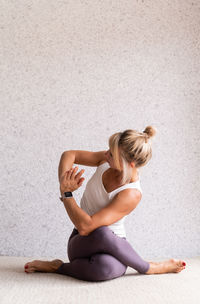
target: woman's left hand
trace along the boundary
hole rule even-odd
[[[65,174],[61,177],[60,184],[60,190],[62,195],[64,192],[68,192],[68,191],[72,192],[79,188],[82,184],[85,178],[81,177],[85,170],[84,169],[80,170],[80,172],[76,174],[78,167],[75,167],[65,172]]]

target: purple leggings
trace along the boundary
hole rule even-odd
[[[124,275],[128,266],[132,267],[140,273],[144,273],[148,271],[150,264],[139,256],[126,239],[118,236],[107,226],[102,226],[92,231],[88,236],[81,236],[76,228],[74,228],[69,238],[67,250],[70,263],[64,263],[57,269],[56,273],[69,276],[86,281],[103,281],[113,279]]]

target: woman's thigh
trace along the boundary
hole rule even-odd
[[[109,227],[105,226],[101,226],[90,233],[89,235],[85,236],[81,236],[75,228],[74,229],[71,234],[69,238],[67,249],[68,253],[68,257],[70,261],[71,261],[78,258],[90,257],[92,255],[96,253],[107,253],[109,248],[117,245],[120,246],[119,242],[124,240],[124,239],[114,234],[114,233]]]

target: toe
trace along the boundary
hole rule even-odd
[[[176,272],[180,272],[185,269],[185,266],[182,266],[178,268]]]
[[[30,272],[33,268],[32,262],[29,262],[24,265],[24,270]]]
[[[27,273],[30,273],[35,272],[35,268],[33,267],[29,267],[25,269],[26,274]]]
[[[181,267],[185,267],[186,265],[186,263],[182,260],[180,260],[179,265]]]
[[[26,269],[30,266],[29,265],[27,262],[24,266],[24,269]]]
[[[183,267],[184,266],[185,268],[186,263],[182,260],[178,260],[178,263],[177,263],[179,267]]]

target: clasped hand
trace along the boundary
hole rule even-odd
[[[62,195],[64,192],[68,192],[68,191],[72,192],[79,188],[82,184],[85,178],[81,177],[85,170],[84,169],[80,170],[80,172],[76,174],[78,168],[76,165],[76,167],[69,170],[65,172],[63,176],[61,177],[60,184],[60,190]]]

